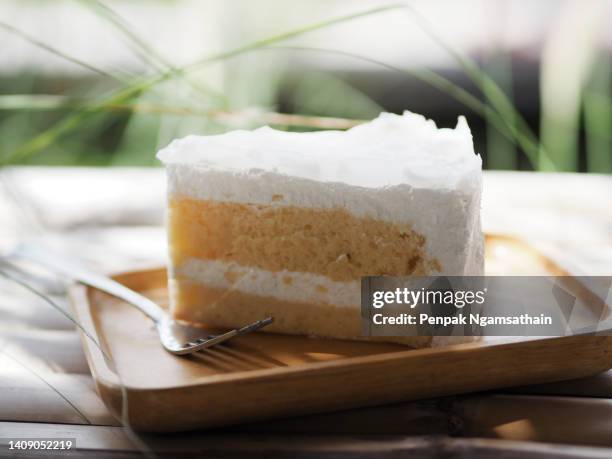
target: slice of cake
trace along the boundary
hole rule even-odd
[[[203,137],[190,136],[173,142],[157,155],[167,166],[171,309],[175,318],[194,323],[235,328],[271,315],[275,320],[265,331],[347,339],[360,338],[360,280],[362,276],[401,276],[439,274],[458,275],[481,275],[483,271],[483,237],[480,224],[481,158],[474,153],[471,134],[464,117],[459,119],[456,129],[438,129],[433,121],[408,112],[401,115],[384,113],[371,122],[345,131],[294,133],[265,128]],[[426,336],[389,340],[424,346],[430,341]]]

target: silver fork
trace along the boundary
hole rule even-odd
[[[74,262],[66,261],[60,256],[40,247],[31,245],[20,245],[5,258],[12,259],[22,259],[32,261],[81,283],[88,285],[125,301],[138,309],[154,322],[162,345],[169,352],[175,355],[188,355],[228,341],[232,338],[258,330],[272,323],[274,318],[268,317],[245,326],[219,335],[203,335],[202,329],[181,324],[175,321],[158,305],[148,298],[103,275],[98,274],[83,267]]]

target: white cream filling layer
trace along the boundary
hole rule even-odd
[[[283,301],[292,302],[302,302],[322,304],[331,304],[336,306],[360,308],[360,285],[359,281],[339,282],[331,280],[325,276],[307,273],[301,273],[286,271],[272,272],[253,267],[245,267],[233,262],[225,262],[216,260],[208,261],[192,258],[182,264],[173,268],[172,277],[184,278],[211,288],[226,289],[234,289],[249,294],[267,297],[273,297]]]

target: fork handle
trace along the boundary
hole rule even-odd
[[[19,246],[16,250],[11,253],[10,257],[26,259],[37,263],[50,269],[55,272],[66,276],[74,280],[95,288],[125,301],[138,309],[146,315],[156,323],[160,322],[166,316],[166,312],[150,299],[130,289],[108,277],[89,270],[75,262],[64,260],[62,255],[56,254],[41,247],[28,244]]]

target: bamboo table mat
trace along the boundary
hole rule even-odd
[[[414,457],[541,457],[612,457],[612,371],[585,379],[518,388],[494,393],[480,393],[239,426],[212,431],[161,436],[135,435],[117,424],[97,395],[73,323],[46,303],[17,284],[0,279],[0,452],[9,438],[32,437],[76,438],[80,457],[141,457],[144,450],[156,457],[196,456],[217,457],[400,457],[409,453]],[[5,250],[17,237],[36,236],[45,231],[61,249],[86,258],[92,265],[108,270],[157,265],[165,259],[163,226],[164,171],[153,169],[103,169],[18,168],[5,170],[0,176],[0,250]],[[590,274],[612,275],[612,177],[518,173],[485,173],[483,216],[485,230],[506,232],[528,238],[542,244]],[[58,280],[41,275],[36,282],[61,308],[67,305]]]

